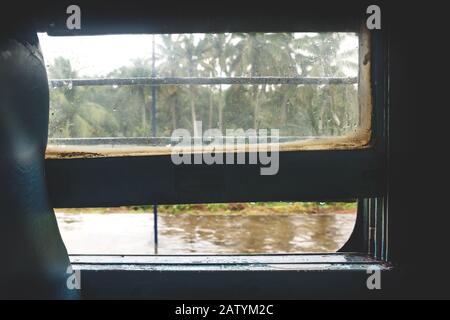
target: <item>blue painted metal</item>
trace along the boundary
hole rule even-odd
[[[156,137],[156,87],[154,84],[151,88],[152,98],[151,112],[152,116],[152,137]],[[155,254],[157,253],[158,241],[158,214],[157,205],[153,205],[154,227],[154,236]],[[156,77],[155,54],[155,37],[153,34],[152,41],[152,78]]]

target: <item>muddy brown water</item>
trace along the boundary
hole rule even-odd
[[[344,245],[354,228],[356,214],[320,214],[254,215],[243,216],[237,215],[216,215],[166,214],[158,216],[158,254],[227,254],[278,253],[334,252]],[[118,213],[98,214],[93,213],[85,214],[69,214],[62,212],[57,212],[57,219],[63,239],[70,254],[155,254],[153,235],[153,215],[149,214]]]

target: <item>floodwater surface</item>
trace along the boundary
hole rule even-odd
[[[356,215],[351,213],[327,214],[316,214],[228,215],[161,214],[158,217],[158,254],[229,254],[282,253],[335,252],[343,246],[353,231]],[[63,239],[70,254],[155,254],[153,215],[142,213],[116,213],[98,214],[94,213],[80,214],[57,212],[57,219]]]

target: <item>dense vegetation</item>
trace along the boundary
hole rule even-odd
[[[357,85],[331,85],[165,85],[157,87],[157,136],[169,137],[175,128],[185,128],[194,133],[194,121],[203,121],[203,130],[210,128],[226,129],[277,128],[283,136],[339,135],[355,129],[358,117]],[[337,33],[307,34],[300,35],[290,33],[268,34],[234,34],[197,35],[188,34],[174,35],[159,35],[156,50],[156,76],[167,77],[296,76],[303,77],[340,77],[357,74],[357,48],[343,48],[342,43],[352,35]],[[51,88],[51,117],[49,133],[51,138],[127,137],[151,137],[151,88],[147,86],[101,86],[73,87]],[[152,73],[152,60],[148,58],[133,59],[130,64],[112,71],[105,77],[149,77]],[[70,60],[59,56],[48,67],[49,79],[74,79],[80,77],[79,71],[73,69]]]
[[[356,202],[327,202],[323,203],[319,202],[250,202],[248,203],[226,203],[204,204],[188,204],[166,205],[158,205],[158,212],[164,214],[189,214],[212,215],[259,215],[276,214],[280,215],[291,214],[313,214],[336,213],[356,213]],[[134,206],[130,207],[104,208],[86,208],[81,211],[84,213],[149,213],[153,212],[153,206]],[[60,209],[66,213],[80,213],[80,209]]]

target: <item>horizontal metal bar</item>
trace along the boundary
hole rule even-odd
[[[162,145],[170,143],[170,137],[124,137],[120,138],[108,137],[103,138],[52,138],[48,139],[48,144],[51,145],[89,145]]]
[[[217,77],[213,78],[207,77],[140,77],[138,78],[122,78],[82,79],[49,79],[49,86],[53,88],[63,87],[84,86],[95,86],[150,85],[215,85],[224,84],[229,85],[238,84],[242,85],[249,84],[263,85],[261,84],[274,85],[308,85],[341,84],[354,84],[358,82],[358,77]]]

